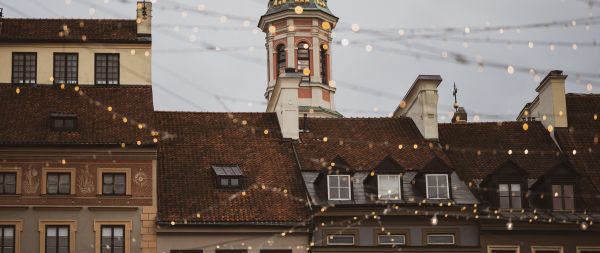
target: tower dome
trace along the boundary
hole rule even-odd
[[[317,10],[325,12],[331,15],[333,15],[329,9],[328,10],[327,0],[269,0],[268,9],[266,15],[268,15],[288,10],[294,10],[297,6],[301,6],[305,10]]]

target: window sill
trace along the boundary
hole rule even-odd
[[[97,194],[96,197],[101,198],[131,198],[134,196],[130,195],[111,195],[101,194]]]
[[[39,196],[43,197],[58,198],[71,197],[75,197],[78,195],[74,194],[42,194]]]
[[[0,194],[0,197],[20,197],[23,195],[21,194]]]

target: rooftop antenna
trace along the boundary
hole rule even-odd
[[[455,99],[454,103],[453,108],[454,106],[455,111],[458,111],[459,105],[457,101],[457,98],[458,90],[456,86],[456,83],[454,83],[454,87],[453,91],[454,101]]]

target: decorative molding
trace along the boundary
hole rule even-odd
[[[78,176],[77,185],[79,189],[80,193],[86,195],[94,192],[95,187],[92,173],[89,172],[89,166],[85,164],[85,167]]]
[[[24,175],[25,175],[25,179],[23,182],[23,189],[26,194],[34,194],[38,192],[38,188],[40,184],[39,173],[38,175],[38,170],[32,168],[32,166],[30,165]]]

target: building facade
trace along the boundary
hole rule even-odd
[[[152,104],[151,51],[152,4],[144,2],[137,3],[136,20],[0,19],[0,59],[11,67],[0,69],[0,252],[205,253],[415,252],[550,253],[581,253],[600,252],[600,231],[595,223],[600,219],[600,147],[600,94],[565,94],[566,75],[561,71],[551,71],[537,87],[538,96],[524,107],[514,122],[468,122],[467,111],[456,104],[456,114],[451,123],[438,123],[438,88],[444,80],[438,75],[419,75],[390,118],[344,118],[335,109],[334,96],[336,89],[332,76],[331,34],[338,20],[329,9],[326,0],[271,0],[258,25],[266,34],[268,84],[265,96],[269,102],[265,113],[171,112],[155,111]]]
[[[156,251],[156,240],[154,234],[156,211],[156,163],[157,159],[151,84],[151,36],[150,32],[151,4],[138,3],[137,20],[21,19],[0,19],[0,61],[4,63],[0,71],[0,209],[1,252],[50,252],[65,253],[84,252],[139,253]]]

